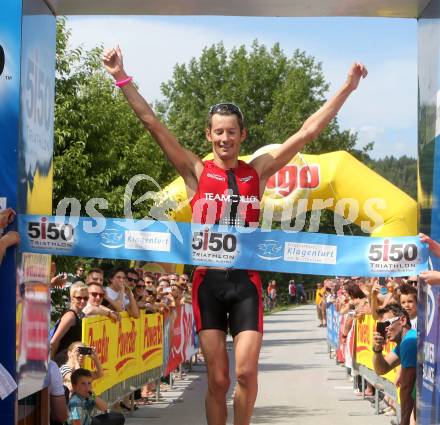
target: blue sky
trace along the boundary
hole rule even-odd
[[[265,18],[243,17],[168,17],[164,16],[146,17],[90,17],[68,17],[68,24],[72,31],[72,45],[83,44],[87,49],[103,43],[106,48],[119,44],[123,50],[125,67],[139,85],[143,95],[150,101],[161,97],[160,83],[169,79],[175,64],[189,61],[193,57],[198,57],[203,47],[222,41],[227,49],[243,44],[249,45],[255,39],[269,47],[278,41],[288,57],[298,47],[322,62],[324,74],[331,85],[329,95],[333,93],[344,80],[350,64],[354,61],[362,61],[369,68],[369,76],[347,102],[338,116],[341,128],[358,132],[359,146],[375,140],[375,146],[372,156],[377,159],[389,155],[400,156],[404,154],[416,157],[417,153],[417,21],[412,19],[352,18]]]

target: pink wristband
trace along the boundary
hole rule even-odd
[[[133,77],[131,76],[130,76],[126,78],[126,79],[118,81],[115,82],[115,85],[120,88],[124,87],[126,85],[132,81]]]

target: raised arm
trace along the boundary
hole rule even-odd
[[[194,182],[193,179],[197,182],[197,176],[200,175],[203,168],[203,164],[199,157],[194,154],[190,151],[181,146],[174,134],[157,118],[152,109],[143,97],[139,93],[134,84],[130,81],[121,88],[123,93],[132,109],[140,120],[156,141],[169,160],[188,185],[192,186]],[[117,81],[123,81],[129,78],[124,69],[122,53],[119,47],[105,50],[103,57],[103,62],[106,69],[113,78]]]
[[[284,166],[309,142],[317,138],[330,122],[336,115],[349,96],[357,87],[361,78],[365,78],[367,74],[367,70],[363,64],[359,63],[354,63],[351,67],[346,81],[336,94],[331,98],[316,112],[305,121],[300,130],[290,137],[278,148],[269,153],[263,154],[254,159],[251,164],[257,170],[263,182]]]

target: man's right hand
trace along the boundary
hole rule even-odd
[[[381,334],[377,332],[373,332],[373,351],[378,351],[378,352],[383,350],[383,346],[385,342],[385,341]]]
[[[103,63],[106,70],[117,80],[123,79],[127,77],[124,71],[122,53],[118,45],[118,47],[105,50],[103,56]]]

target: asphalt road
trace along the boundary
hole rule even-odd
[[[348,379],[344,368],[336,365],[334,359],[330,359],[327,351],[326,332],[325,328],[318,328],[314,305],[306,305],[265,317],[264,330],[264,340],[260,358],[259,391],[251,424],[340,425],[375,425],[390,424],[390,420],[395,418],[375,414],[370,402],[354,394],[353,385]],[[200,363],[176,382],[172,389],[161,393],[161,400],[127,415],[126,425],[150,424],[155,425],[163,424],[172,425],[201,425],[206,423],[204,415],[204,396],[206,389],[206,372],[204,364]],[[228,396],[229,415],[228,424],[232,424],[232,406],[233,384]],[[230,360],[233,361],[233,353],[230,349]]]

